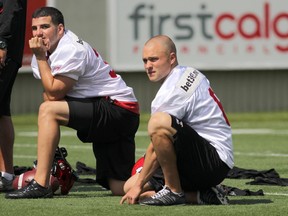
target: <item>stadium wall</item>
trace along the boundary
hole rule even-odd
[[[287,96],[288,90],[288,70],[275,70],[257,71],[253,71],[203,71],[205,75],[209,78],[212,86],[217,95],[222,102],[226,112],[256,112],[279,111],[288,111],[288,100]],[[32,72],[19,73],[16,80],[13,91],[11,104],[13,113],[17,114],[34,113],[38,111],[38,107],[42,100],[42,89],[40,81],[35,79],[31,73]],[[151,83],[144,72],[124,72],[119,74],[123,77],[127,84],[134,88],[135,93],[140,103],[141,112],[150,112],[150,104],[159,87],[159,84]]]

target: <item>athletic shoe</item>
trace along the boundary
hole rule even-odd
[[[2,177],[2,173],[0,171],[0,192],[7,192],[15,190],[13,188],[13,179],[11,180],[7,180],[6,178]]]
[[[6,194],[5,198],[10,199],[27,199],[44,198],[51,198],[53,197],[53,193],[51,187],[46,188],[40,185],[33,179],[28,185],[20,189]]]
[[[143,200],[138,203],[141,205],[149,205],[162,206],[179,205],[183,205],[185,204],[185,200],[184,193],[177,194],[172,192],[167,186],[164,186],[163,189],[158,192],[152,196]]]
[[[206,205],[225,205],[229,204],[229,202],[228,198],[223,190],[219,184],[218,186],[210,188],[210,189],[203,191],[198,192],[198,203],[201,204]]]

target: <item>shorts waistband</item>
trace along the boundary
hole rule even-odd
[[[123,101],[119,101],[115,99],[111,99],[110,97],[103,97],[111,103],[115,105],[130,111],[134,113],[139,115],[140,113],[139,103],[137,102],[131,102]]]

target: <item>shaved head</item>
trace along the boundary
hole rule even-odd
[[[157,43],[164,49],[162,50],[166,52],[165,53],[169,54],[173,52],[173,53],[177,54],[176,47],[173,41],[168,36],[164,35],[158,35],[149,39],[145,44],[145,46],[149,46],[152,42],[152,44]]]

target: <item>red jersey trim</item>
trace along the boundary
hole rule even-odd
[[[114,104],[118,106],[128,110],[134,113],[139,114],[140,114],[139,103],[137,102],[133,102],[119,101],[114,99],[113,101],[113,105]]]
[[[105,96],[107,97],[103,97],[111,103],[115,105],[130,111],[137,114],[141,114],[140,113],[139,103],[137,102],[131,102],[123,101],[119,101],[115,99],[111,99],[109,96]]]

